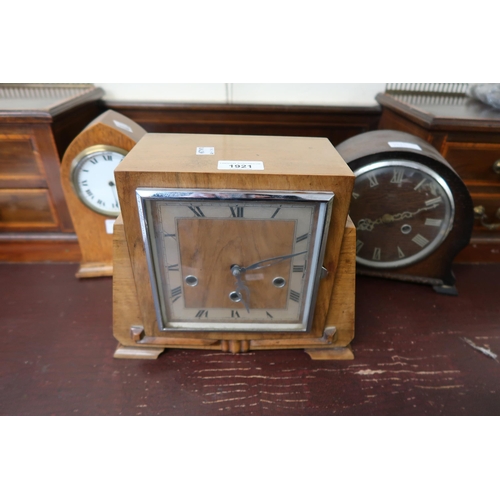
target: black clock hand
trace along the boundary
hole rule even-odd
[[[119,206],[119,202],[118,201],[116,192],[115,183],[112,181],[111,180],[108,184],[111,188],[113,194],[117,207]]]
[[[240,272],[244,272],[252,270],[264,268],[294,257],[300,255],[307,253],[307,251],[302,251],[304,252],[300,252],[288,255],[281,256],[263,260],[252,264],[252,265],[244,267],[234,266],[238,267]]]

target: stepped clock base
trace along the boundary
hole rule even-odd
[[[114,354],[114,358],[121,359],[139,359],[156,360],[162,352],[163,354],[164,348],[143,347],[125,346],[118,344]],[[308,354],[312,360],[350,360],[354,359],[353,351],[349,345],[345,347],[341,347],[320,349],[304,349],[304,352]]]

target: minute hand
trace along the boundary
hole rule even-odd
[[[307,250],[302,252],[296,253],[267,259],[257,262],[249,266],[244,267],[240,268],[240,272],[242,272],[259,269],[267,267],[283,261],[294,257],[300,255],[307,253]]]

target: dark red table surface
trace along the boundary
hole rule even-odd
[[[198,350],[168,350],[155,361],[113,359],[113,353],[117,343],[112,334],[112,278],[76,280],[77,264],[0,264],[0,415],[500,415],[500,363],[468,345],[463,338],[500,355],[500,265],[455,265],[459,297],[438,295],[430,287],[366,277],[357,277],[355,359],[351,361],[313,361],[302,351],[261,351],[238,355]]]

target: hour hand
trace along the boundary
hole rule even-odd
[[[276,257],[268,259],[262,260],[252,264],[252,265],[240,268],[240,272],[242,272],[259,269],[264,268],[294,257],[300,255],[307,253],[307,251],[302,251],[304,252],[300,252],[292,254]]]
[[[241,273],[241,268],[238,266],[233,266],[231,270],[232,274],[236,279],[236,292],[240,297],[247,311],[250,312],[249,304],[250,300],[250,290],[243,282],[240,275]]]

